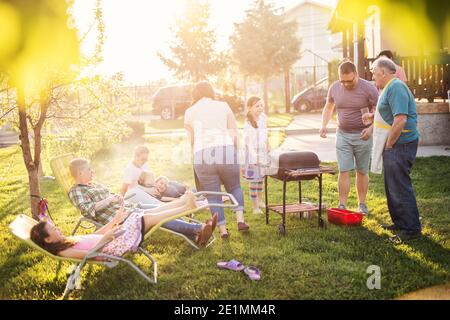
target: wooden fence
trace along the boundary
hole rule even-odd
[[[398,61],[400,65],[404,68],[407,78],[407,82],[408,86],[416,98],[420,99],[424,98],[431,102],[436,98],[448,99],[447,91],[450,89],[450,53],[437,56],[405,57],[400,57]],[[367,80],[372,80],[372,74],[370,70],[372,64],[375,59],[364,59],[364,74],[360,76]]]

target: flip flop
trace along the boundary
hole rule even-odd
[[[239,261],[233,260],[229,260],[231,261],[223,262],[218,262],[217,265],[220,268],[235,271],[241,271],[245,269],[245,266],[241,263]]]
[[[260,280],[261,276],[260,275],[260,270],[257,268],[253,266],[249,266],[244,269],[244,273],[246,273],[250,279],[256,281]]]

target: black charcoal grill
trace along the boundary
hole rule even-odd
[[[297,213],[314,211],[318,212],[318,225],[323,228],[325,225],[322,215],[322,175],[325,173],[334,174],[335,170],[330,167],[324,167],[320,165],[320,161],[318,157],[315,153],[311,152],[288,151],[271,156],[272,168],[275,163],[275,170],[269,171],[269,174],[265,176],[265,194],[266,216],[266,224],[269,224],[269,210],[282,215],[282,222],[279,226],[280,233],[284,235],[286,232],[286,213]],[[319,204],[314,204],[306,202],[302,202],[301,180],[315,180],[317,177],[319,184]],[[268,178],[270,177],[274,179],[283,181],[282,198],[282,204],[273,205],[269,205],[268,200]],[[287,182],[298,181],[298,203],[286,204],[286,196]]]

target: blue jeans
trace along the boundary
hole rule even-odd
[[[201,230],[202,225],[197,223],[190,223],[185,221],[181,219],[174,219],[176,220],[169,221],[162,225],[162,227],[185,235],[190,239],[194,241],[198,232]]]
[[[197,234],[201,229],[202,225],[197,223],[190,223],[185,221],[181,219],[176,219],[163,224],[162,227],[183,234],[193,241],[195,241],[195,239]],[[157,207],[157,205],[151,204],[141,204],[138,206],[142,209],[149,209]]]
[[[220,192],[222,183],[227,192],[232,194],[235,198],[239,205],[234,211],[244,211],[244,198],[240,183],[240,166],[237,157],[237,152],[234,146],[220,146],[222,147],[209,148],[199,151],[194,156],[194,167],[195,173],[198,179],[199,185],[201,191],[209,191]],[[217,225],[225,225],[226,221],[223,208],[211,206],[211,214],[218,213],[218,221]],[[206,197],[209,203],[222,203],[222,196],[218,195],[208,195]],[[210,155],[216,159],[212,162],[202,156],[206,155]]]
[[[174,181],[170,181],[165,192],[161,195],[165,197],[177,198],[181,197],[187,190],[186,191],[186,186],[180,183]]]
[[[418,139],[409,143],[401,144],[395,144],[392,149],[385,150],[383,153],[383,158],[385,189],[390,216],[395,226],[404,231],[412,233],[421,232],[421,224],[419,218],[419,213],[413,188],[410,175],[416,156],[418,145]]]

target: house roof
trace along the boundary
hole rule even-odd
[[[294,13],[297,9],[303,6],[308,4],[327,9],[331,11],[332,9],[333,11],[333,6],[328,5],[317,1],[311,0],[303,0],[298,4],[294,6],[285,12],[285,15],[289,15]]]
[[[337,4],[333,11],[331,18],[328,25],[328,29],[333,33],[340,32],[346,29],[350,25],[354,23],[362,22],[365,18],[368,5],[370,1],[364,0],[355,1],[347,0],[338,0]],[[375,0],[370,0],[375,4],[378,2]]]

